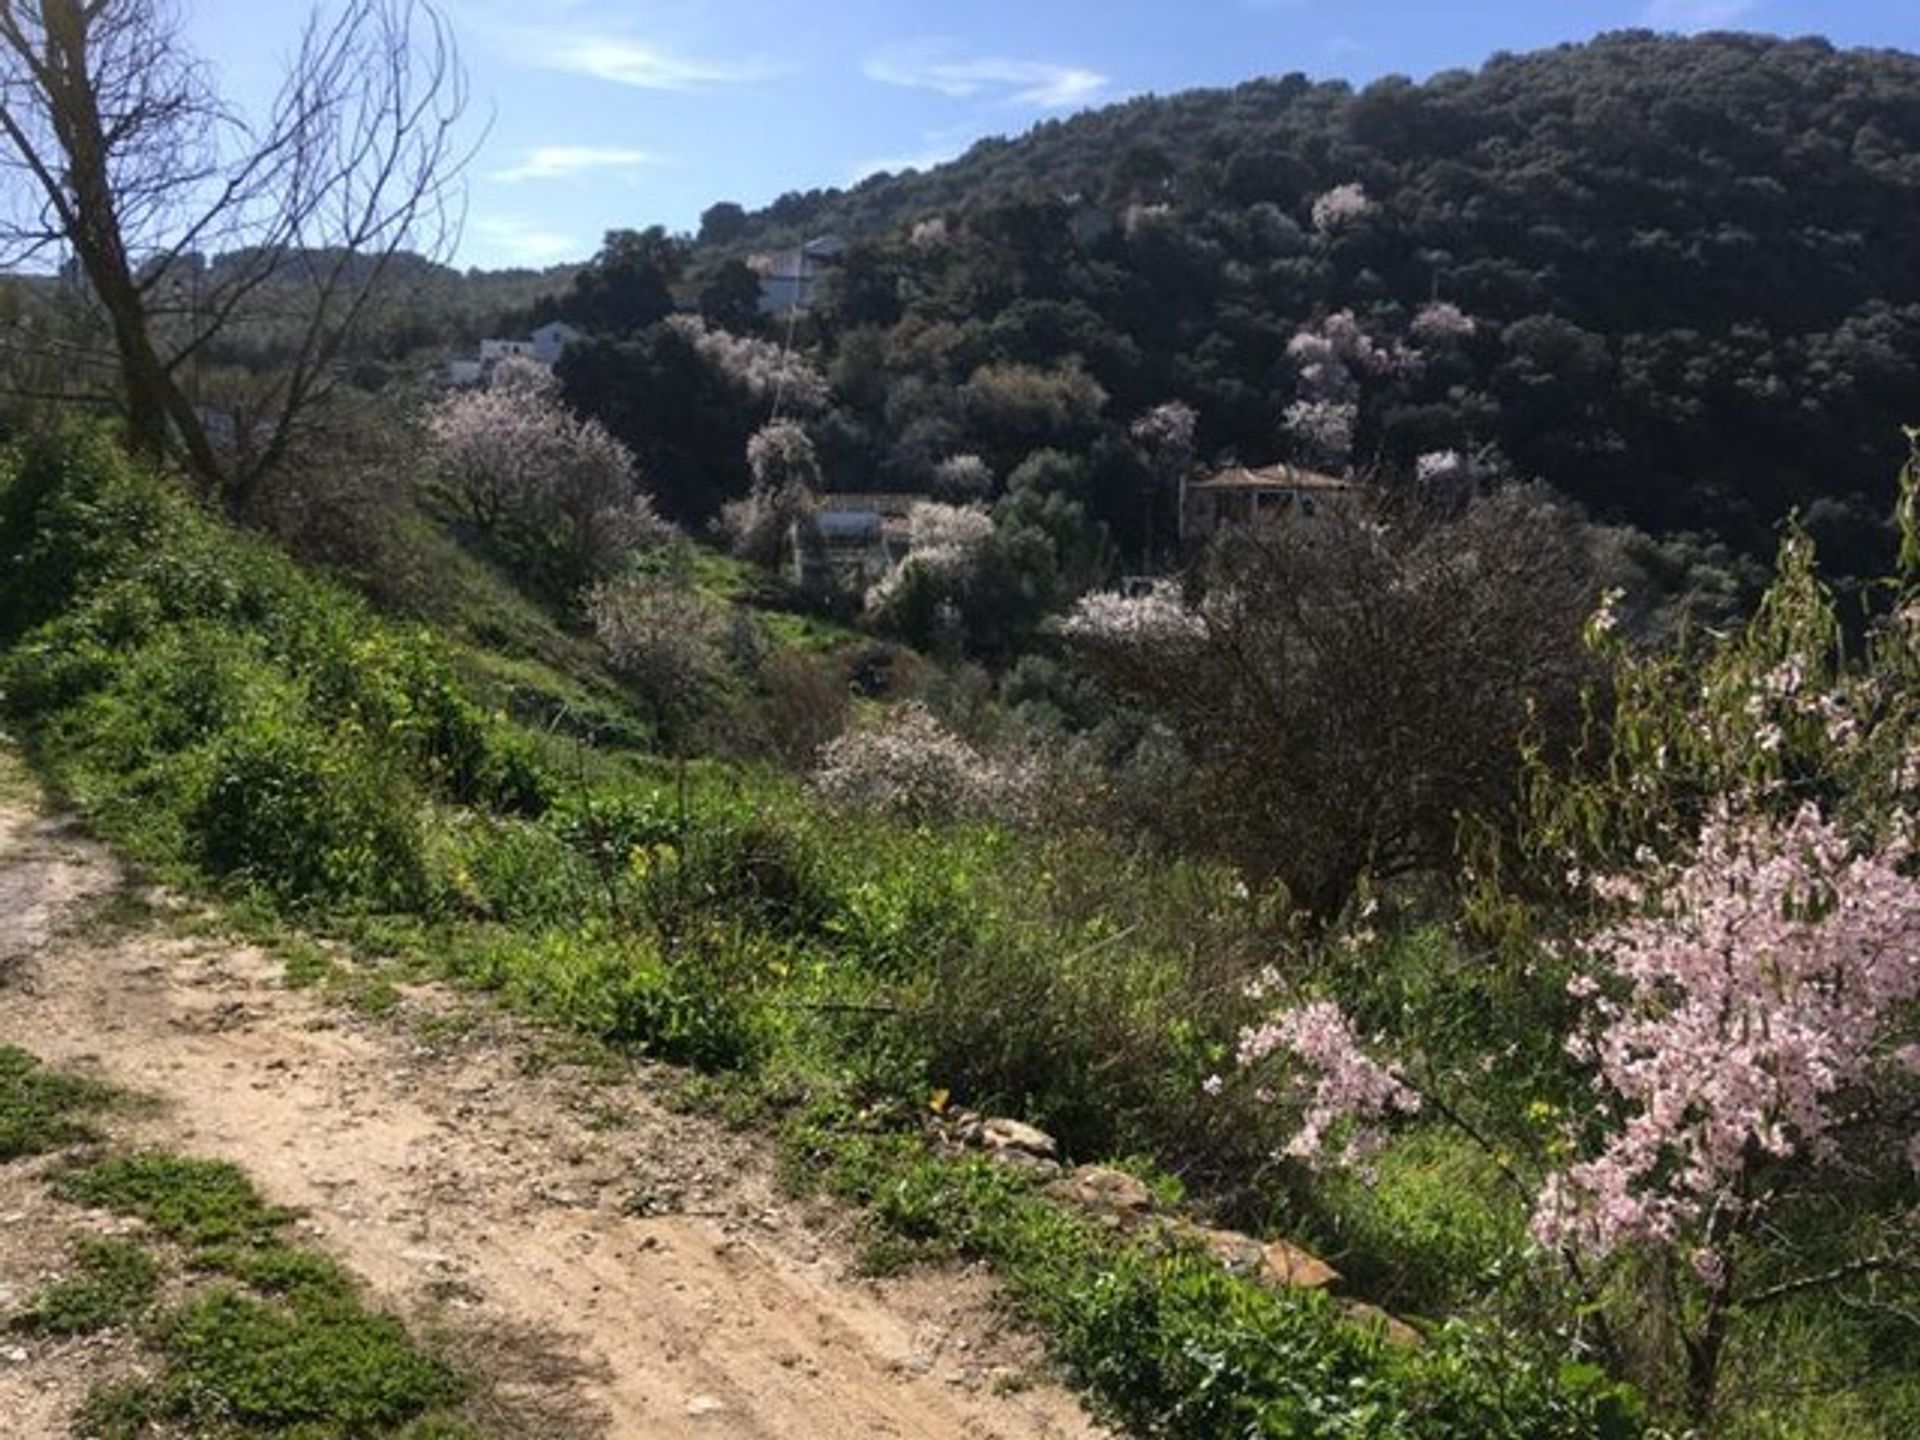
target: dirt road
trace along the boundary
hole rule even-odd
[[[662,1106],[663,1073],[644,1069],[612,1077],[556,1059],[557,1040],[435,986],[406,991],[396,1011],[374,1019],[284,982],[278,959],[229,942],[180,937],[178,927],[85,925],[86,910],[122,883],[108,855],[20,805],[0,803],[0,1041],[160,1101],[157,1111],[130,1121],[136,1140],[230,1160],[246,1169],[272,1200],[304,1210],[312,1238],[365,1278],[382,1302],[429,1325],[446,1321],[504,1394],[554,1417],[550,1431],[626,1437],[1064,1437],[1102,1434],[1060,1386],[1035,1379],[1032,1343],[1000,1332],[984,1277],[949,1273],[876,1283],[853,1277],[844,1221],[778,1195],[761,1145]],[[48,1387],[86,1387],[89,1376],[51,1376],[22,1361],[0,1366],[0,1415],[48,1414]],[[0,1288],[19,1288],[25,1277],[4,1274],[8,1250],[0,1245]]]

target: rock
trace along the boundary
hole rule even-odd
[[[1186,1237],[1198,1242],[1217,1263],[1231,1274],[1244,1278],[1254,1278],[1260,1275],[1265,1263],[1265,1250],[1260,1242],[1240,1232],[1195,1225],[1185,1228]]]
[[[1364,1302],[1350,1299],[1339,1302],[1342,1317],[1351,1324],[1380,1328],[1389,1342],[1403,1347],[1418,1348],[1424,1345],[1424,1339],[1416,1329],[1378,1307]]]
[[[1318,1289],[1336,1286],[1341,1278],[1339,1272],[1322,1260],[1308,1252],[1283,1240],[1266,1242],[1263,1248],[1263,1260],[1258,1274],[1264,1283],[1279,1287]]]
[[[1110,1224],[1125,1227],[1139,1223],[1151,1213],[1154,1204],[1152,1191],[1135,1176],[1108,1166],[1086,1165],[1077,1168],[1049,1187],[1049,1193],[1056,1198],[1083,1208]]]
[[[725,1402],[715,1396],[703,1394],[694,1396],[686,1403],[685,1412],[689,1417],[700,1418],[724,1413],[727,1408]]]
[[[980,1122],[978,1144],[992,1151],[1016,1151],[1051,1161],[1057,1157],[1057,1143],[1052,1136],[1034,1126],[1007,1117],[993,1117]]]
[[[1310,1253],[1283,1240],[1263,1242],[1241,1232],[1196,1226],[1181,1227],[1187,1239],[1197,1241],[1229,1273],[1275,1287],[1318,1289],[1336,1286],[1341,1277],[1335,1269]]]

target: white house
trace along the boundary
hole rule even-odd
[[[455,357],[447,360],[443,373],[444,384],[457,388],[486,384],[495,366],[504,359],[519,358],[548,369],[557,362],[568,345],[584,338],[584,332],[562,321],[552,321],[535,329],[528,339],[489,338],[481,340],[477,357]]]
[[[532,332],[530,339],[530,357],[541,365],[552,366],[558,361],[567,346],[583,338],[583,332],[563,321],[555,320],[539,327]]]

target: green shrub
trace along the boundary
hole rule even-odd
[[[93,1083],[44,1069],[34,1057],[15,1047],[0,1045],[0,1162],[48,1153],[95,1138],[95,1132],[83,1117],[110,1104],[113,1092]]]
[[[250,1433],[297,1435],[303,1440],[348,1440],[390,1433],[427,1412],[459,1401],[463,1385],[446,1367],[418,1350],[395,1319],[367,1311],[355,1299],[306,1295],[282,1302],[264,1302],[231,1290],[217,1289],[169,1316],[155,1337],[169,1367],[155,1387],[151,1409],[161,1417],[194,1427],[243,1426]]]
[[[17,719],[55,784],[141,859],[233,878],[285,904],[416,908],[427,902],[418,815],[425,798],[533,815],[547,807],[551,785],[537,739],[482,709],[462,692],[447,654],[426,635],[378,623],[357,600],[303,573],[265,543],[230,531],[166,481],[137,468],[96,436],[82,433],[0,462],[0,535],[13,558],[0,589],[0,708]]]
[[[155,1151],[116,1157],[61,1175],[55,1188],[67,1200],[140,1218],[163,1235],[189,1247],[260,1246],[270,1244],[276,1231],[293,1217],[290,1212],[266,1204],[242,1171],[224,1162],[191,1158]]]
[[[136,1321],[151,1305],[159,1285],[160,1266],[142,1248],[129,1242],[99,1237],[79,1237],[74,1244],[74,1275],[44,1289],[10,1322],[14,1329],[57,1335],[88,1334]]]
[[[268,712],[221,736],[199,761],[199,782],[185,818],[194,860],[211,874],[235,876],[292,903],[362,898],[396,910],[417,906],[426,894],[417,799],[407,781],[352,732],[324,733],[301,719]]]
[[[1641,1432],[1638,1401],[1595,1370],[1562,1366],[1495,1330],[1446,1325],[1421,1349],[1394,1346],[1374,1327],[1344,1322],[1323,1293],[1270,1289],[1231,1275],[1198,1249],[1169,1239],[1126,1240],[1064,1211],[1037,1194],[1020,1174],[990,1161],[929,1159],[915,1137],[846,1137],[803,1128],[794,1132],[795,1171],[870,1206],[876,1223],[918,1254],[986,1259],[1000,1270],[1016,1308],[1040,1328],[1056,1354],[1105,1411],[1137,1433],[1197,1440],[1226,1436],[1302,1440],[1306,1437],[1418,1437],[1422,1440],[1625,1440]]]

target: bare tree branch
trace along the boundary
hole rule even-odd
[[[65,247],[92,303],[111,329],[130,443],[143,453],[180,459],[231,511],[243,510],[261,480],[297,444],[310,410],[326,396],[342,353],[408,251],[440,259],[451,249],[460,216],[456,183],[470,153],[458,135],[467,94],[450,29],[430,0],[346,0],[310,14],[276,99],[257,126],[228,107],[184,42],[180,10],[171,0],[0,0],[0,261],[30,265]],[[220,444],[189,385],[198,360],[219,341],[280,340],[282,356],[231,398]]]

